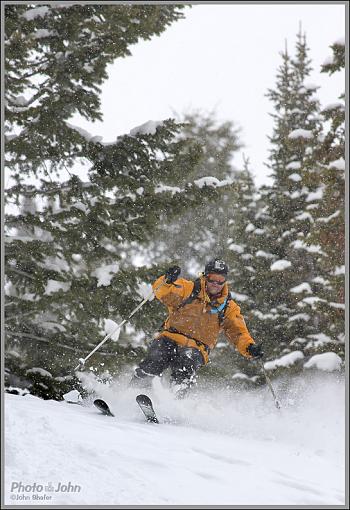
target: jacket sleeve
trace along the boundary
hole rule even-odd
[[[190,281],[180,278],[175,281],[175,285],[165,283],[164,285],[157,289],[162,283],[164,280],[164,275],[161,275],[152,285],[156,298],[169,308],[175,308],[180,305],[180,303],[190,295],[193,289],[194,283]]]
[[[240,308],[237,304],[232,301],[230,301],[229,305],[226,310],[225,317],[223,324],[223,330],[229,342],[234,345],[241,354],[246,357],[250,358],[252,357],[246,350],[249,345],[255,343],[250,334],[248,330],[243,317],[240,312]]]

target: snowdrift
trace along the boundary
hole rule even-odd
[[[277,411],[267,387],[245,393],[218,389],[195,395],[183,401],[174,401],[168,390],[159,385],[154,389],[153,400],[160,419],[171,421],[159,425],[146,423],[135,401],[136,392],[119,385],[96,387],[101,397],[109,401],[118,417],[112,418],[103,416],[95,408],[53,401],[44,401],[29,395],[24,396],[6,395],[5,402],[6,449],[5,504],[86,505],[340,505],[345,503],[345,384],[342,375],[326,374],[310,376],[276,383],[276,389],[283,408]]]

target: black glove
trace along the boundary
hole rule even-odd
[[[181,268],[178,266],[172,266],[166,271],[165,276],[165,282],[169,284],[175,282],[179,276],[181,272]]]
[[[249,344],[246,350],[251,356],[258,359],[263,357],[264,353],[263,353],[261,345],[257,344]]]

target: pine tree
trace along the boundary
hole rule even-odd
[[[213,201],[204,198],[202,203],[189,210],[165,229],[160,224],[160,238],[164,241],[163,253],[167,260],[176,260],[192,277],[202,270],[206,262],[215,255],[224,257],[227,249],[228,229],[231,208],[234,201],[237,173],[234,169],[232,161],[235,153],[241,146],[238,130],[231,121],[218,122],[214,112],[204,113],[198,111],[184,115],[183,120],[184,128],[180,137],[193,140],[200,145],[202,154],[196,165],[185,168],[182,174],[176,177],[175,185],[180,186],[188,179],[204,188],[215,186],[217,193],[217,200]],[[156,246],[152,246],[152,251],[156,252]]]
[[[310,353],[317,353],[332,350],[344,356],[345,293],[344,289],[345,259],[345,114],[344,94],[341,95],[338,102],[326,106],[322,111],[323,118],[326,125],[324,137],[313,157],[313,166],[308,179],[318,180],[320,187],[320,197],[312,211],[313,227],[307,239],[307,244],[319,244],[321,253],[317,261],[317,275],[314,281],[317,286],[317,300],[314,305],[319,327],[319,333],[311,337],[307,345]],[[330,74],[343,71],[345,67],[345,47],[343,41],[337,41],[331,47],[333,54],[332,58],[327,60],[320,71]]]
[[[232,279],[233,291],[233,298],[237,294],[245,303],[252,303],[252,287],[255,277],[251,263],[254,240],[259,238],[253,238],[251,233],[252,225],[258,221],[257,192],[251,172],[249,168],[249,159],[244,159],[244,170],[236,173],[236,193],[232,202],[231,207],[229,223],[230,227],[230,237],[228,240],[228,254],[226,258],[230,268],[230,278]]]
[[[235,173],[235,192],[232,197],[229,220],[229,232],[230,236],[227,241],[227,252],[225,258],[229,267],[228,281],[232,297],[239,306],[244,317],[251,335],[255,338],[256,328],[255,312],[258,306],[258,294],[261,281],[257,278],[255,264],[252,262],[256,251],[259,257],[263,252],[259,249],[261,241],[260,217],[261,213],[259,203],[260,196],[256,188],[249,166],[249,160],[245,157],[243,170]],[[218,342],[218,347],[212,357],[216,364],[220,365],[223,370],[221,376],[225,375],[229,383],[237,385],[237,383],[252,385],[256,378],[256,366],[245,359],[234,349],[228,345],[224,338]]]
[[[27,4],[5,6],[6,65],[5,70],[6,108],[6,120],[9,136],[6,141],[8,157],[7,165],[17,165],[21,176],[37,171],[44,166],[44,161],[48,160],[50,173],[66,164],[72,164],[74,159],[81,156],[79,152],[79,139],[65,123],[76,111],[89,120],[101,120],[99,87],[107,77],[106,67],[117,58],[122,58],[131,54],[129,47],[142,39],[146,40],[164,31],[168,25],[182,17],[181,6],[107,5],[61,5],[57,4],[38,6]]]
[[[286,49],[282,55],[283,60],[277,75],[276,89],[268,91],[268,96],[274,104],[275,112],[272,116],[274,120],[274,130],[271,138],[270,165],[274,181],[270,191],[265,196],[267,204],[264,243],[267,247],[266,251],[273,256],[270,260],[266,258],[258,273],[262,278],[265,299],[260,298],[261,316],[264,320],[266,344],[265,349],[268,357],[273,358],[297,349],[302,349],[308,334],[314,333],[317,324],[312,315],[312,308],[309,304],[313,294],[312,280],[315,276],[315,255],[305,242],[312,223],[312,218],[308,209],[314,200],[317,183],[309,183],[308,188],[303,181],[303,176],[310,167],[313,155],[319,142],[321,127],[319,112],[319,103],[314,94],[317,87],[307,83],[311,68],[305,36],[298,32],[296,47],[296,56],[293,60]]]
[[[169,222],[184,209],[194,207],[209,196],[216,198],[218,192],[214,188],[202,189],[189,183],[177,192],[177,200],[173,201],[173,177],[196,164],[201,155],[201,148],[192,140],[179,138],[180,127],[170,120],[158,125],[148,124],[108,145],[69,124],[70,116],[77,111],[90,120],[100,119],[98,87],[107,76],[106,65],[115,59],[130,54],[129,45],[163,31],[166,26],[181,16],[176,6],[104,6],[78,5],[33,7],[12,5],[6,7],[6,72],[8,79],[6,86],[7,107],[6,118],[6,162],[12,181],[7,192],[7,203],[13,207],[6,219],[6,287],[8,299],[6,309],[8,384],[14,377],[45,373],[46,395],[57,396],[53,389],[57,380],[76,364],[78,355],[84,357],[102,338],[104,320],[112,315],[117,320],[128,315],[140,300],[138,284],[154,278],[159,272],[159,267],[134,269],[130,256],[137,245],[150,242],[158,222]],[[131,351],[111,343],[100,354],[97,362],[108,358],[117,372]],[[150,317],[155,305],[149,304],[149,315],[135,316],[135,325],[146,330],[153,328],[158,316]],[[88,166],[86,181],[74,174],[74,164],[84,160]],[[64,168],[71,177],[66,181],[61,177]]]

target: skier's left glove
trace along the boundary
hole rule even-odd
[[[263,353],[261,345],[252,343],[250,344],[249,344],[246,350],[251,356],[258,359],[263,357],[264,353]]]
[[[181,272],[181,268],[178,266],[173,266],[169,268],[165,274],[165,282],[169,284],[172,283],[174,283],[178,278]]]

